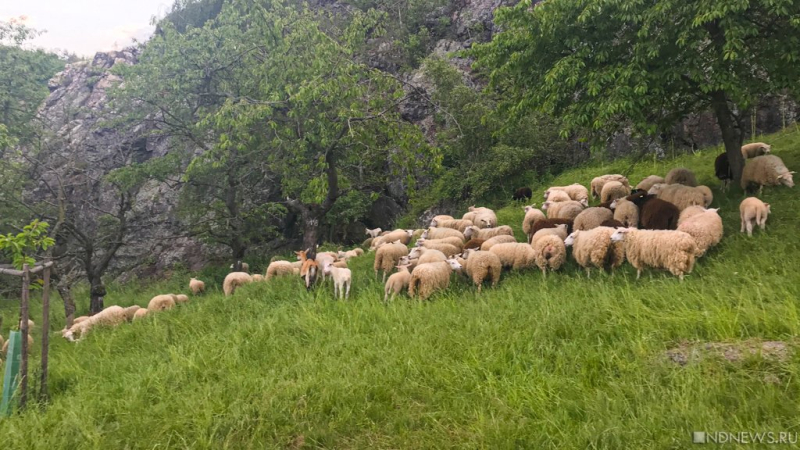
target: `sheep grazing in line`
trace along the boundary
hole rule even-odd
[[[696,245],[693,237],[683,231],[669,230],[642,230],[630,228],[619,228],[611,236],[612,242],[624,242],[624,249],[626,257],[633,267],[637,269],[637,279],[639,279],[642,271],[646,266],[658,269],[665,269],[682,280],[685,274],[691,273],[695,261]]]
[[[295,263],[287,261],[272,261],[268,266],[264,277],[265,281],[269,281],[273,278],[280,276],[284,276],[299,275],[300,269],[296,267]],[[302,263],[300,263],[300,264],[302,268]]]
[[[533,234],[533,228],[537,221],[543,220],[547,219],[544,213],[538,209],[536,209],[535,205],[529,205],[524,207],[525,215],[522,224],[522,228],[527,237],[527,241],[529,244]]]
[[[85,320],[77,324],[73,324],[71,328],[62,330],[62,336],[68,340],[74,342],[76,334],[82,339],[88,334],[90,330],[96,326],[115,326],[120,324],[126,320],[125,311],[121,306],[114,305],[106,308]],[[170,298],[172,300],[170,296],[165,296]]]
[[[241,267],[241,271],[244,272],[249,272],[249,264],[245,262],[239,261],[236,262],[239,263]],[[231,264],[230,269],[233,270],[234,270],[235,264]]]
[[[548,188],[544,195],[544,199],[548,201],[549,197],[550,191],[555,190],[566,192],[572,200],[577,201],[584,205],[584,206],[588,206],[589,192],[587,188],[579,183],[575,183],[567,186],[555,186]]]
[[[247,273],[243,272],[232,272],[227,275],[224,280],[223,285],[223,292],[226,297],[232,295],[237,287],[253,282],[253,277]]]
[[[584,210],[575,217],[573,224],[573,230],[588,230],[597,227],[606,220],[612,219],[614,215],[612,211],[606,208],[598,207],[591,207]]]
[[[713,195],[710,190],[705,186],[693,187],[680,184],[655,184],[647,194],[653,194],[660,199],[671,203],[677,207],[681,211],[689,206],[698,205],[705,206],[713,201]]]
[[[625,176],[618,174],[607,174],[599,177],[595,177],[591,182],[591,194],[593,198],[597,198],[601,195],[603,187],[607,182],[611,181],[615,181],[619,182],[625,186],[626,188],[630,189],[629,180]]]
[[[665,178],[665,183],[668,184],[682,184],[682,185],[694,187],[698,185],[695,175],[690,169],[681,167],[671,169]]]
[[[536,266],[542,271],[543,277],[546,277],[547,270],[556,271],[563,265],[566,260],[566,248],[563,239],[555,235],[547,235],[537,239],[534,235],[534,242],[532,246],[534,253],[534,261]]]
[[[715,160],[715,175],[722,183],[721,189],[723,193],[727,190],[730,184],[731,180],[733,180],[733,173],[729,161],[728,157],[726,153],[721,153]]]
[[[548,190],[549,195],[547,196],[546,201],[553,202],[551,203],[560,202],[570,201],[572,200],[568,193],[561,190],[557,190],[552,189]]]
[[[441,220],[434,218],[431,222],[431,227],[448,228],[454,229],[459,231],[459,232],[463,233],[466,228],[474,225],[472,221],[460,219],[445,220]]]
[[[483,239],[487,240],[493,237],[501,235],[506,235],[513,236],[513,230],[510,226],[504,225],[495,228],[481,229],[479,227],[475,226],[468,227],[465,232],[465,237],[470,238],[474,238]]]
[[[625,257],[624,248],[621,242],[612,242],[611,237],[616,231],[614,228],[604,227],[598,227],[586,231],[576,230],[566,238],[564,242],[567,247],[572,246],[573,250],[572,254],[577,263],[582,267],[586,269],[587,277],[590,277],[591,267],[612,270],[620,266],[624,261]]]
[[[351,287],[352,273],[350,269],[337,267],[332,263],[327,263],[323,267],[323,273],[329,275],[333,278],[334,286],[334,298],[345,299],[349,299],[349,292]]]
[[[416,247],[408,254],[408,258],[412,260],[417,260],[417,264],[422,264],[432,262],[439,262],[447,260],[447,256],[442,252],[436,249],[430,249],[423,247]]]
[[[630,188],[617,181],[607,181],[603,186],[601,194],[601,202],[605,203],[616,199],[625,197],[630,195]]]
[[[506,243],[494,245],[489,251],[497,255],[501,263],[504,268],[511,268],[514,270],[520,270],[535,266],[535,254],[532,246],[526,243]]]
[[[658,199],[655,195],[638,192],[627,197],[626,199],[634,203],[639,209],[639,226],[644,229],[667,230],[675,230],[680,212],[676,206],[664,200]]]
[[[7,355],[7,351],[9,344],[10,341],[5,341],[3,344],[2,337],[1,335],[0,337],[0,343],[2,343],[2,349],[0,349],[0,353],[4,354],[2,355]],[[28,334],[28,348],[31,349],[34,344],[34,340],[30,334]],[[66,330],[67,331],[66,329],[62,331],[62,336],[67,337],[63,335]]]
[[[723,236],[723,225],[722,220],[718,213],[718,208],[704,210],[701,214],[695,214],[679,222],[677,230],[682,231],[690,235],[694,240],[696,245],[695,256],[700,257],[704,255],[710,247],[717,245],[721,240]]]
[[[582,212],[584,207],[580,202],[574,201],[554,202],[546,201],[542,206],[542,210],[547,211],[547,217],[550,219],[567,219],[574,220],[580,212]]]
[[[665,183],[665,178],[660,176],[654,175],[650,175],[638,183],[635,188],[637,190],[649,191],[649,190],[653,185],[661,183]]]
[[[515,236],[504,235],[500,235],[491,238],[487,240],[481,245],[480,250],[484,251],[488,251],[495,245],[502,243],[512,243],[516,242]]]
[[[532,190],[528,187],[523,187],[516,189],[512,197],[512,200],[517,201],[525,200],[529,200],[532,196]]]
[[[471,251],[466,254],[465,264],[463,262],[464,271],[477,287],[478,294],[480,294],[482,289],[482,284],[486,281],[491,280],[492,287],[496,287],[501,275],[502,268],[502,264],[499,258],[496,254],[489,251]]]
[[[204,292],[205,288],[205,284],[204,282],[200,280],[195,278],[191,278],[189,283],[189,287],[193,294],[196,295],[202,292]]]
[[[567,235],[573,231],[573,221],[568,219],[546,219],[544,220],[537,221],[532,230],[532,235],[533,235],[540,230],[546,228],[554,228],[564,223],[567,227]]]
[[[482,245],[486,240],[473,238],[466,242],[463,247],[463,250],[474,249],[480,249]]]
[[[139,319],[145,316],[149,313],[149,310],[145,308],[141,308],[136,311],[133,316],[132,320],[134,321]]]
[[[554,235],[558,237],[563,240],[567,238],[568,235],[567,230],[567,224],[562,224],[552,228],[544,228],[537,231],[533,236],[531,242],[532,246],[539,240],[548,235]]]
[[[144,309],[137,305],[134,305],[124,308],[123,314],[124,314],[126,321],[131,322],[133,319],[137,310]]]
[[[761,155],[770,154],[771,150],[771,145],[766,144],[762,142],[756,142],[754,143],[746,144],[741,147],[741,152],[744,159],[754,158]]]
[[[369,236],[371,238],[376,238],[381,235],[382,229],[380,228],[371,229],[365,228],[365,234]]]
[[[149,301],[147,309],[151,311],[161,311],[170,309],[175,306],[175,301],[174,297],[170,294],[163,295],[159,295],[155,296]],[[235,273],[244,273],[242,272],[232,272]]]
[[[783,185],[790,187],[794,187],[793,178],[794,171],[789,171],[783,162],[778,156],[772,155],[764,155],[755,157],[746,164],[743,170],[741,181],[741,186],[744,191],[752,184],[757,184],[759,187],[759,197],[763,191],[763,186],[776,186]]]
[[[422,233],[421,239],[441,239],[449,237],[457,237],[464,241],[466,240],[465,234],[462,233],[455,229],[443,228],[431,227]]]
[[[770,208],[770,204],[766,203],[755,197],[748,197],[739,204],[741,225],[740,233],[744,233],[746,228],[748,236],[752,236],[752,232],[756,224],[764,231],[765,230],[767,218],[771,211]]]
[[[408,287],[411,277],[410,268],[412,264],[408,263],[405,264],[401,263],[396,266],[398,270],[395,274],[390,275],[385,284],[384,293],[385,293],[384,302],[388,302],[390,293],[391,291],[391,300],[393,301],[395,296]]]
[[[387,276],[399,262],[400,258],[409,254],[408,248],[400,242],[394,242],[394,243],[383,245],[377,250],[373,266],[376,278],[377,278],[379,269],[383,271],[383,275],[382,282],[385,282]]]
[[[462,270],[461,264],[455,260],[447,260],[438,262],[419,264],[412,271],[408,289],[409,295],[413,297],[417,294],[421,300],[425,300],[438,290],[445,290],[449,285],[451,272],[454,270]]]
[[[346,260],[352,258],[358,257],[364,254],[364,251],[360,248],[355,248],[355,249],[347,251],[339,251],[336,256],[340,259],[342,259]]]
[[[611,207],[614,211],[613,216],[613,220],[614,220],[626,227],[638,228],[639,222],[639,208],[632,202],[624,198],[622,199],[618,199],[611,203]]]

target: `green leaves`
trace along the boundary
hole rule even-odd
[[[24,227],[22,232],[15,234],[0,235],[0,251],[4,251],[11,255],[13,265],[21,270],[24,264],[34,265],[35,260],[31,255],[36,253],[42,250],[46,250],[56,242],[46,235],[49,223],[36,220]]]

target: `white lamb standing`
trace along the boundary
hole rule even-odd
[[[766,226],[766,222],[771,210],[770,204],[766,203],[755,197],[749,197],[740,202],[740,211],[741,227],[740,232],[743,233],[747,230],[748,236],[752,236],[752,232],[756,224],[764,231]]]
[[[334,263],[328,263],[323,266],[323,273],[332,276],[334,283],[334,297],[349,299],[349,293],[351,285],[351,278],[352,274],[350,269],[337,267],[332,264]]]

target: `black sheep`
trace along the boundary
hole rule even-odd
[[[673,204],[664,200],[656,198],[654,194],[646,194],[641,191],[626,198],[634,203],[640,209],[640,228],[645,229],[668,230],[677,230],[678,220],[680,213],[679,209]]]
[[[726,153],[722,153],[716,158],[715,163],[715,173],[716,177],[722,181],[722,192],[726,191],[730,183],[733,178],[733,173],[731,169],[729,161]]]
[[[532,190],[528,187],[523,187],[516,189],[513,195],[513,199],[514,201],[523,200],[529,200],[532,196]]]

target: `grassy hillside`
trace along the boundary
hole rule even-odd
[[[666,273],[647,271],[639,281],[627,263],[613,276],[598,273],[588,280],[573,262],[544,282],[538,271],[504,274],[500,286],[479,296],[464,280],[424,304],[401,297],[389,306],[382,304],[382,285],[372,277],[372,255],[353,262],[354,294],[349,302],[332,301],[332,285],[307,293],[296,278],[247,286],[226,300],[215,287],[186,306],[128,325],[97,331],[75,345],[62,340],[54,329],[51,356],[51,402],[44,410],[32,409],[0,423],[0,447],[21,448],[582,448],[683,448],[691,446],[691,431],[795,431],[800,423],[800,357],[796,352],[800,325],[797,224],[800,219],[796,188],[766,188],[763,199],[773,205],[766,232],[748,238],[739,234],[738,204],[742,193],[721,195],[712,168],[719,148],[672,160],[641,162],[629,177],[632,181],[679,166],[692,167],[702,182],[713,187],[727,233],[721,244],[703,257],[683,283]],[[113,291],[108,298],[111,303],[144,305],[154,293],[186,291],[187,275],[160,284]],[[800,167],[800,132],[765,137],[790,168]],[[625,171],[631,162],[622,160],[602,167],[587,167],[561,174],[553,183],[588,182],[595,175]],[[521,240],[522,206],[509,206],[498,211],[500,222],[514,226]],[[762,341],[779,341],[768,356],[759,355]],[[2,308],[5,317],[15,317],[11,306]],[[61,324],[61,315],[56,307],[52,319]],[[545,186],[535,187],[537,204]]]

